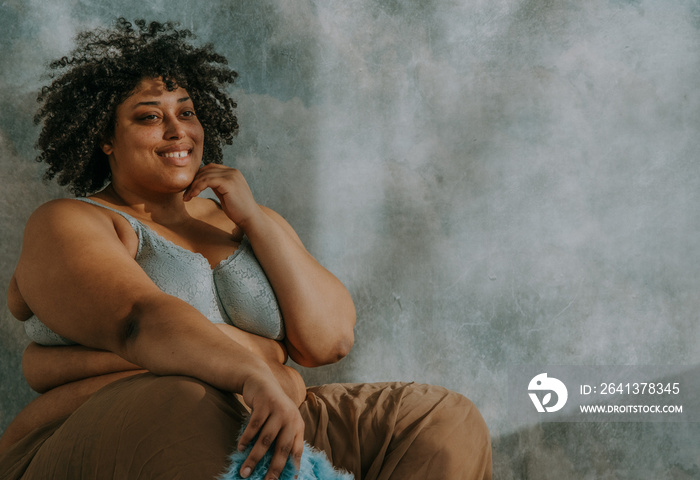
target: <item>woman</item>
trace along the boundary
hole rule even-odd
[[[257,204],[240,171],[221,165],[221,143],[230,143],[238,125],[224,87],[237,76],[210,47],[196,48],[187,42],[190,32],[176,30],[172,24],[136,22],[137,29],[121,18],[115,29],[82,33],[72,57],[52,64],[68,70],[42,91],[40,159],[49,164],[47,175],[86,199],[61,199],[42,205],[27,222],[22,252],[7,297],[12,315],[26,322],[32,339],[57,346],[29,345],[22,360],[26,379],[41,395],[21,412],[0,440],[0,469],[11,478],[211,478],[224,471],[230,450],[253,446],[239,472],[245,479],[274,442],[266,479],[277,478],[289,457],[298,467],[304,440],[325,451],[332,463],[353,472],[356,478],[481,478],[490,476],[490,446],[483,419],[467,399],[441,388],[408,384],[332,385],[307,389],[298,373],[284,364],[288,356],[301,365],[318,366],[341,360],[353,346],[354,305],[345,287],[307,252],[291,226],[276,213]],[[218,203],[197,196],[208,187],[217,195]],[[239,428],[249,414],[249,421],[238,441]]]

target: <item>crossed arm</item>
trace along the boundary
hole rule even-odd
[[[300,375],[283,364],[287,353],[300,364],[310,366],[333,362],[344,356],[352,345],[354,310],[349,294],[335,278],[312,259],[289,226],[274,213],[256,205],[243,208],[227,199],[232,195],[216,186],[216,179],[208,178],[205,183],[217,192],[227,216],[246,210],[248,214],[232,219],[243,228],[278,297],[286,325],[287,337],[284,347],[270,340],[254,338],[232,328],[217,328],[191,306],[160,291],[138,266],[114,220],[95,207],[69,200],[56,201],[40,208],[28,222],[22,254],[15,274],[16,284],[28,309],[37,314],[50,329],[86,347],[63,347],[62,363],[56,371],[38,375],[36,365],[47,365],[47,356],[54,354],[34,345],[29,346],[23,362],[29,381],[38,391],[91,375],[142,369],[155,373],[193,376],[223,390],[240,393],[254,414],[241,439],[241,447],[259,433],[261,438],[277,438],[277,448],[270,466],[270,474],[278,474],[290,454],[298,463],[303,445],[303,424],[297,408],[305,393]],[[243,466],[254,466],[267,449],[259,440]],[[228,175],[223,187],[231,184],[231,169],[205,169],[207,175]],[[85,371],[88,355],[94,362]]]
[[[25,349],[22,362],[23,374],[30,387],[38,393],[44,393],[60,386],[90,378],[105,375],[130,372],[137,373],[144,370],[140,366],[132,363],[109,351],[94,349],[80,345],[68,346],[43,346],[32,342]],[[219,330],[243,347],[264,360],[285,392],[298,405],[305,399],[305,388],[303,380],[297,371],[285,365],[287,357],[286,350],[282,343],[245,332],[230,325],[216,324]]]

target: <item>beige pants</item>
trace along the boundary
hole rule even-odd
[[[175,376],[165,377],[143,374],[120,380],[100,390],[70,416],[37,429],[0,457],[0,479],[114,479],[211,480],[226,469],[226,457],[233,451],[246,410],[234,397],[195,379]],[[440,387],[414,384],[383,383],[379,384],[334,384],[310,388],[300,410],[306,423],[305,440],[325,452],[334,465],[352,472],[357,480],[491,479],[491,449],[488,431],[478,410],[464,397]]]

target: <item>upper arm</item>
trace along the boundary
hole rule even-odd
[[[272,283],[284,315],[286,336],[284,342],[290,357],[302,366],[318,366],[335,362],[346,356],[354,343],[355,307],[349,292],[338,279],[315,260],[304,247],[300,239],[291,226],[278,214],[269,208],[260,207],[299,248],[303,255],[295,255],[293,268],[284,272],[281,282]],[[285,289],[286,282],[297,284],[298,288],[289,290]],[[265,273],[270,277],[268,268]],[[289,280],[296,276],[296,281]]]
[[[134,305],[146,295],[157,295],[160,291],[135,261],[119,238],[112,219],[92,206],[72,200],[57,200],[39,207],[30,218],[25,229],[22,250],[15,274],[17,285],[27,306],[52,330],[83,345],[115,351],[121,347]]]
[[[281,227],[284,232],[288,235],[300,246],[305,249],[301,240],[298,235],[293,228],[280,214],[273,210],[267,207],[261,205],[260,207],[266,215],[272,219],[275,223]]]

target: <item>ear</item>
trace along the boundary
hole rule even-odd
[[[106,142],[102,144],[102,150],[108,157],[113,152],[113,148],[111,143],[107,142]]]

